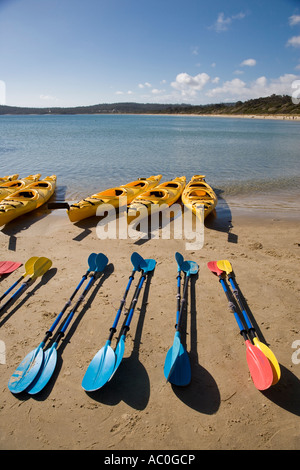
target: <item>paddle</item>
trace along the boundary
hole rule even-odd
[[[89,268],[74,291],[58,316],[48,331],[47,331],[43,340],[36,349],[27,354],[27,355],[19,365],[11,377],[8,383],[8,387],[11,392],[15,394],[22,392],[32,383],[39,371],[44,359],[44,353],[43,349],[48,339],[52,336],[53,332],[58,324],[67,308],[69,307],[73,299],[78,291],[90,272],[96,268],[95,260],[97,255],[93,252],[88,259]]]
[[[177,321],[173,344],[166,356],[164,367],[164,374],[167,380],[172,384],[181,386],[188,385],[191,380],[191,368],[188,354],[181,342],[180,333],[181,320],[183,311],[185,307],[187,296],[187,290],[189,279],[191,275],[197,274],[199,268],[198,264],[192,261],[185,261],[181,264],[180,269],[186,273],[183,295],[181,302],[179,316],[177,313]]]
[[[265,355],[268,359],[272,368],[273,374],[273,380],[272,385],[276,384],[279,380],[281,375],[280,367],[275,355],[269,347],[265,344],[259,340],[255,329],[250,320],[243,303],[241,299],[237,288],[233,279],[232,272],[233,272],[231,264],[228,260],[222,260],[217,262],[218,268],[226,272],[234,294],[237,301],[239,305],[246,323],[247,327],[247,331],[252,341]]]
[[[9,294],[27,275],[32,275],[33,273],[33,267],[36,260],[37,262],[38,258],[39,257],[30,257],[25,264],[25,271],[20,278],[16,281],[14,283],[0,298],[0,303],[5,297],[5,296]]]
[[[1,263],[0,261],[0,275],[9,274],[16,270],[17,269],[23,264],[19,262],[6,261],[2,261]]]
[[[124,354],[125,348],[125,343],[126,335],[130,328],[130,324],[132,319],[135,307],[146,276],[155,269],[156,263],[155,259],[145,259],[143,263],[139,266],[141,267],[142,273],[139,283],[136,289],[126,321],[122,329],[120,338],[117,344],[116,351],[115,349],[116,360],[112,374],[109,381],[115,373],[119,366],[122,360]]]
[[[229,307],[234,315],[240,329],[240,333],[245,341],[246,349],[246,358],[249,370],[254,384],[258,390],[267,390],[272,384],[273,378],[273,374],[271,366],[268,360],[259,348],[252,344],[248,338],[244,327],[235,309],[233,302],[231,301],[227,287],[222,277],[223,271],[218,268],[216,260],[208,263],[207,265],[211,272],[219,277],[220,282],[222,286],[229,303]]]
[[[131,257],[131,261],[134,267],[130,277],[122,300],[121,301],[116,317],[112,326],[110,329],[110,334],[106,343],[96,354],[90,363],[82,380],[82,386],[85,391],[94,391],[102,387],[110,378],[113,372],[116,360],[115,353],[111,346],[111,342],[116,330],[120,317],[123,308],[136,271],[141,271],[141,265],[145,266],[145,261],[138,253],[134,252]]]
[[[36,278],[41,276],[47,272],[50,268],[52,265],[52,261],[45,257],[39,257],[34,263],[32,269],[32,273],[30,274],[30,278],[22,284],[16,292],[4,303],[0,309],[0,313],[4,311],[7,306],[13,302],[13,300],[17,298],[31,283],[35,281]]]
[[[49,381],[55,369],[57,361],[57,347],[59,342],[62,338],[74,315],[81,303],[84,299],[94,282],[96,278],[97,273],[102,272],[108,263],[108,258],[104,254],[100,253],[95,258],[95,264],[94,271],[86,287],[68,316],[62,327],[58,332],[51,347],[45,351],[43,361],[36,377],[26,390],[31,395],[38,393],[44,388]]]

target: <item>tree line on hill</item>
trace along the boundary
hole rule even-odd
[[[300,115],[300,104],[294,104],[290,96],[286,95],[275,95],[256,99],[251,99],[244,102],[240,101],[233,103],[225,103],[201,105],[179,104],[149,104],[126,102],[122,103],[100,104],[89,106],[67,107],[68,108],[56,107],[39,108],[31,107],[20,107],[0,105],[0,115],[8,114],[13,115],[36,114],[42,115],[57,114],[71,115],[72,114],[185,114],[214,115],[218,114],[235,115]]]

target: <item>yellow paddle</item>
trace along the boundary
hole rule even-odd
[[[35,281],[36,278],[45,274],[52,265],[52,261],[45,257],[38,257],[33,263],[29,263],[28,268],[26,272],[22,277],[26,275],[30,275],[29,279],[23,283],[11,297],[2,305],[0,309],[0,314],[4,311],[7,306],[11,304],[13,300],[17,298],[28,286],[30,284]]]
[[[4,297],[14,289],[17,285],[19,283],[28,275],[32,275],[33,273],[33,271],[34,263],[40,258],[36,257],[30,257],[25,264],[25,271],[19,279],[11,286],[4,293],[0,298],[0,303],[4,298]]]
[[[253,342],[264,354],[268,359],[271,365],[273,374],[273,380],[272,385],[276,384],[279,380],[281,375],[280,367],[278,362],[274,354],[270,348],[265,344],[258,339],[255,329],[251,323],[243,304],[240,298],[238,290],[234,282],[232,274],[233,270],[231,264],[228,260],[221,260],[217,261],[217,265],[220,270],[225,271],[227,275],[235,296],[238,302],[243,314],[245,320],[247,325],[248,331],[251,335]]]

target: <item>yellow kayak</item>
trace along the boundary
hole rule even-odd
[[[2,200],[9,195],[13,194],[13,193],[22,189],[32,183],[38,181],[41,175],[42,174],[38,174],[34,175],[29,175],[28,177],[20,179],[13,180],[2,183],[1,182],[0,191],[0,201]]]
[[[162,175],[158,175],[147,178],[139,178],[139,179],[129,183],[115,188],[111,188],[95,194],[82,200],[77,203],[71,205],[67,211],[67,213],[71,222],[77,222],[89,217],[95,216],[98,208],[103,204],[109,204],[116,208],[118,208],[126,204],[130,204],[131,201],[140,194],[156,186],[162,178]]]
[[[128,208],[128,213],[127,220],[129,224],[132,221],[139,215],[140,209],[143,210],[142,207],[146,207],[148,216],[149,214],[159,211],[161,206],[165,204],[170,206],[176,202],[180,197],[184,189],[186,182],[186,176],[181,176],[169,181],[163,183],[151,190],[146,192],[135,198]]]
[[[0,178],[0,183],[10,181],[16,180],[19,176],[19,174],[15,174],[13,175],[5,176]]]
[[[26,187],[16,192],[2,200],[0,204],[0,226],[4,225],[14,219],[39,207],[50,199],[55,190],[56,184],[56,175],[46,177],[45,179],[30,184]]]
[[[217,196],[213,190],[205,180],[205,175],[194,175],[191,180],[187,185],[184,190],[182,196],[182,201],[186,207],[187,207],[201,220],[202,207],[204,206],[204,218],[213,211],[217,204]]]

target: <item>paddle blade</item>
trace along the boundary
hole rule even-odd
[[[17,269],[22,265],[22,263],[9,261],[2,261],[4,262],[0,262],[0,275],[7,274],[11,273]]]
[[[246,340],[246,348],[247,346],[246,355],[247,361],[250,373],[254,384],[258,390],[265,390],[269,388],[272,384],[273,380],[273,374],[271,366],[269,361],[259,348],[252,344],[249,340]]]
[[[185,386],[189,384],[191,380],[191,369],[189,357],[187,352],[180,342],[180,349],[172,371],[168,378],[168,381],[173,384],[179,386]]]
[[[146,266],[146,263],[143,257],[138,254],[137,252],[133,252],[131,256],[131,261],[135,269],[135,270],[139,271],[144,267]]]
[[[96,260],[97,254],[95,253],[91,253],[88,258],[89,271],[94,271],[96,268]]]
[[[181,266],[182,271],[184,271],[188,276],[192,275],[197,274],[199,267],[197,263],[193,261],[184,261]]]
[[[146,262],[146,266],[141,266],[142,270],[144,273],[145,274],[154,270],[156,265],[156,260],[152,259],[146,259],[145,262]]]
[[[93,391],[97,390],[106,384],[110,378],[113,372],[115,364],[116,357],[114,352],[110,345],[110,341],[108,340],[104,347],[98,351],[90,363],[83,378],[82,382],[82,386],[85,391]]]
[[[56,349],[53,344],[52,347],[45,351],[43,361],[39,371],[35,379],[30,385],[27,390],[30,395],[36,394],[42,390],[46,385],[49,381],[54,371],[56,365],[57,359],[57,353]]]
[[[216,261],[211,261],[207,263],[207,265],[210,270],[214,274],[218,276],[222,275],[223,271],[218,268],[217,263]]]
[[[255,346],[256,346],[260,349],[267,358],[269,360],[272,370],[273,374],[273,378],[272,385],[275,385],[279,380],[281,376],[281,372],[279,364],[274,354],[270,348],[256,338],[253,339]]]
[[[109,380],[112,378],[119,366],[121,362],[124,355],[125,347],[125,335],[122,335],[117,345],[115,352],[115,364],[113,370],[113,371]]]
[[[12,375],[8,383],[8,387],[11,392],[15,394],[20,393],[25,390],[33,381],[37,375],[42,365],[43,361],[43,350],[40,346],[29,353],[23,360]]]
[[[220,270],[224,271],[228,274],[232,272],[232,268],[231,263],[227,260],[221,260],[217,261],[217,266]]]
[[[178,266],[178,270],[181,270],[181,265],[183,264],[184,260],[183,256],[178,252],[175,253],[175,258]]]
[[[36,279],[38,277],[43,275],[49,270],[52,265],[52,261],[49,259],[45,257],[41,257],[34,263],[33,268],[33,270],[32,279]]]
[[[104,254],[100,253],[96,256],[95,261],[96,267],[95,271],[100,272],[102,272],[106,266],[108,262],[108,259]]]
[[[181,344],[180,337],[180,333],[176,330],[175,334],[172,347],[168,350],[165,361],[164,368],[164,375],[168,382],[169,378],[172,373],[177,359],[180,351]]]

